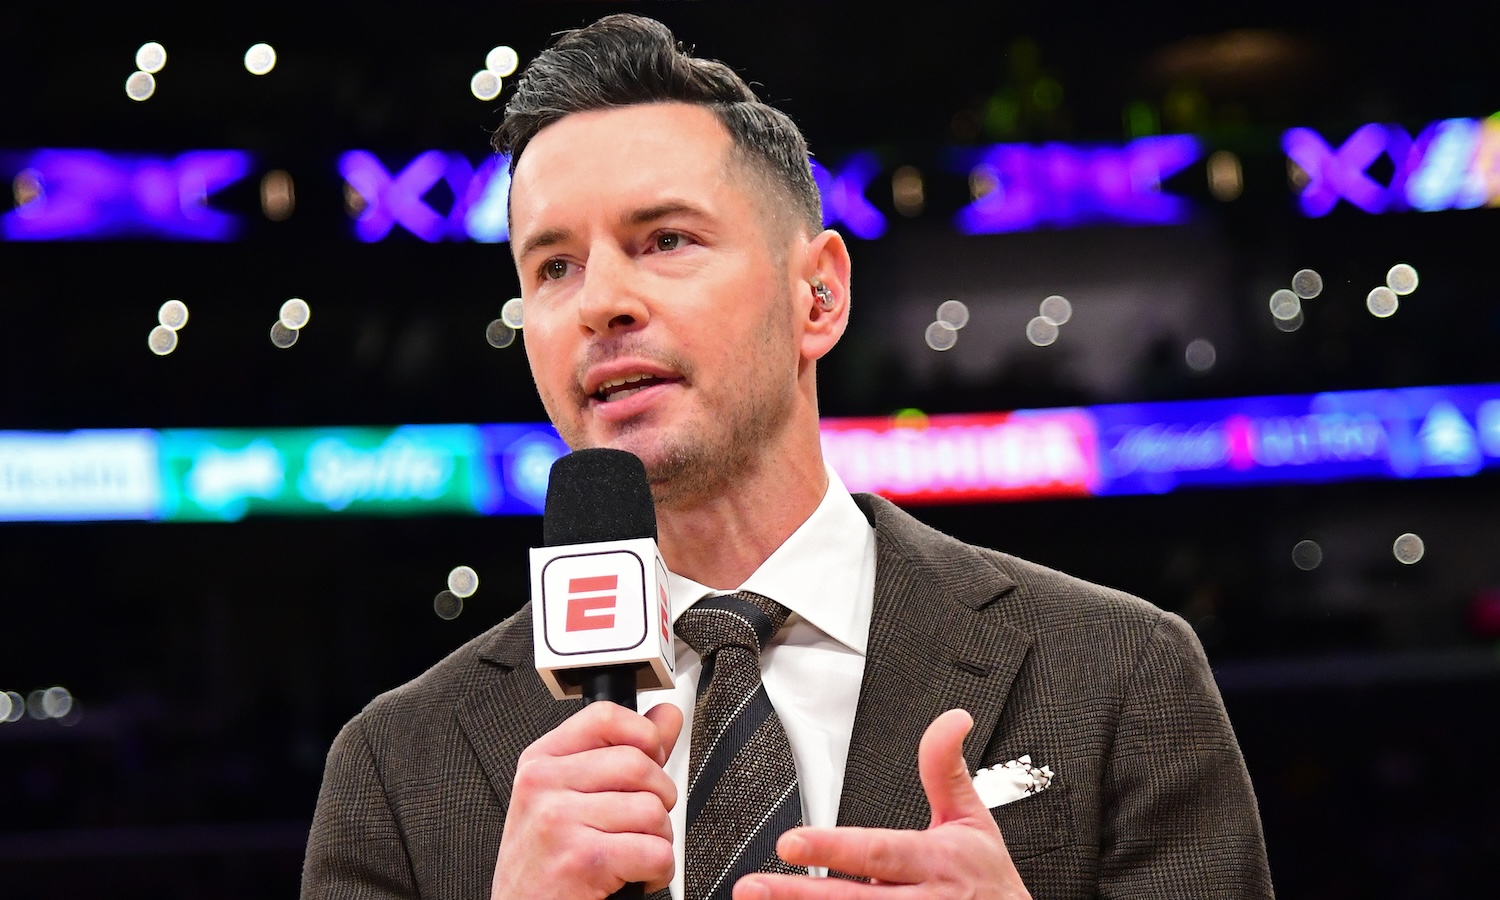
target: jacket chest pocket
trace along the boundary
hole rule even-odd
[[[1040,855],[1072,842],[1075,838],[1067,785],[1056,779],[1048,788],[1040,792],[991,809],[992,814],[1000,829],[1010,856],[1017,861]]]

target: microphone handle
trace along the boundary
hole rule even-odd
[[[581,688],[585,705],[599,701],[610,701],[631,710],[637,710],[636,665],[616,665],[580,670],[578,682]]]
[[[620,665],[583,670],[580,678],[584,704],[600,701],[609,701],[633,710],[637,710],[636,665]],[[644,885],[640,883],[628,883],[611,895],[611,900],[644,900]]]

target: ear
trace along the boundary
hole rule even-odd
[[[803,247],[802,280],[795,287],[795,305],[802,324],[801,349],[803,359],[818,360],[833,348],[845,331],[849,316],[851,264],[846,244],[840,233],[826,228]],[[829,301],[823,303],[813,289],[816,283],[827,288]]]

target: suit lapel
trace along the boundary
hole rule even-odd
[[[866,662],[840,802],[838,824],[869,827],[924,829],[930,823],[930,810],[917,773],[916,752],[922,734],[933,719],[950,708],[964,708],[974,716],[975,726],[965,743],[965,756],[972,772],[992,738],[1008,690],[1030,647],[1030,635],[1005,623],[995,602],[1016,585],[979,551],[922,525],[889,503],[866,494],[855,498],[876,526],[876,571],[874,604]]]
[[[497,676],[484,681],[459,701],[457,721],[503,805],[508,805],[519,754],[533,741],[559,725],[579,708],[579,701],[559,702],[552,697],[532,667],[533,656],[531,608],[528,604],[478,650],[480,657],[498,668]]]

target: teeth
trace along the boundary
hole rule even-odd
[[[605,402],[616,402],[641,391],[646,388],[635,388],[616,392],[605,396]]]
[[[603,391],[615,387],[629,383],[637,382],[650,376],[642,374],[633,374],[618,378],[609,380],[601,384],[599,390]]]

